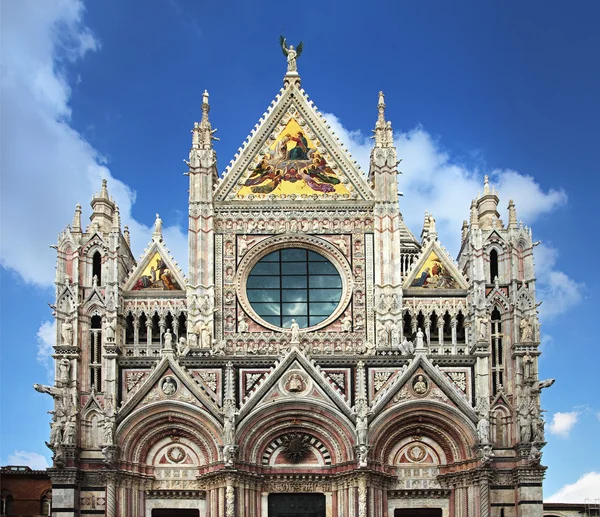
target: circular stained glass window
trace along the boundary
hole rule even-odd
[[[316,252],[300,248],[287,248],[270,253],[259,260],[251,270],[246,286],[247,299],[256,313],[269,324],[284,328],[289,328],[295,319],[300,328],[314,327],[325,320],[336,310],[342,295],[342,280],[337,269],[327,258]]]

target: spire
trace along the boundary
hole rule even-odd
[[[217,130],[212,128],[209,118],[210,105],[209,104],[209,94],[206,89],[202,95],[202,104],[201,108],[202,112],[202,118],[200,123],[195,123],[193,131],[192,144],[192,149],[213,149],[212,140],[220,140],[213,135]]]
[[[489,178],[486,174],[484,177],[484,187],[483,194],[477,201],[478,223],[481,228],[487,230],[501,226],[500,216],[497,210],[499,199],[495,190],[490,188]]]
[[[489,177],[490,176],[486,175],[484,177],[484,187],[483,196],[488,195],[490,194],[489,181]]]
[[[379,95],[377,109],[378,107],[378,118],[374,130],[373,130],[375,142],[375,147],[393,147],[393,132],[391,122],[385,120],[385,110],[386,106],[384,93],[380,90]]]
[[[429,215],[428,211],[425,211],[423,226],[421,234],[421,240],[423,243],[429,239],[430,225]]]
[[[72,228],[72,232],[81,233],[82,229],[81,224],[81,219],[82,209],[80,204],[77,204],[76,207],[73,219]]]
[[[515,230],[518,226],[517,216],[516,212],[516,208],[514,203],[512,199],[510,201],[509,199],[508,209],[508,213],[509,217],[508,222],[508,228],[510,229],[515,228]]]
[[[107,180],[102,178],[102,184],[100,192],[95,194],[91,202],[92,212],[90,217],[91,227],[103,232],[110,232],[113,220],[113,214],[115,209],[115,205],[114,201],[110,199],[107,187]]]
[[[131,241],[130,232],[128,226],[125,226],[124,229],[124,237],[126,242],[129,247],[130,249],[131,247]]]

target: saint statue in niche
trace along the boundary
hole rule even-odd
[[[305,384],[303,379],[301,375],[297,373],[293,373],[289,378],[286,387],[289,392],[295,393],[299,393],[305,390]]]
[[[428,390],[428,386],[427,379],[422,375],[418,375],[413,382],[413,391],[417,394],[421,395],[425,394]]]
[[[162,392],[166,395],[169,396],[173,395],[177,390],[177,385],[173,378],[171,377],[166,377],[163,381],[161,385]]]

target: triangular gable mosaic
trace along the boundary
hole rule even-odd
[[[468,284],[458,269],[436,242],[431,242],[423,251],[421,257],[417,262],[407,277],[403,287],[408,288],[437,289],[468,289]]]
[[[237,198],[243,198],[252,194],[272,194],[276,196],[287,195],[296,195],[301,198],[316,194],[318,195],[335,193],[349,198],[349,192],[338,176],[326,161],[319,141],[315,142],[306,135],[306,130],[301,128],[295,118],[290,118],[285,127],[266,150],[267,152],[258,157],[258,164],[251,165],[243,176],[243,186],[237,191]]]
[[[264,199],[309,199],[313,200],[350,199],[371,199],[373,194],[357,164],[353,161],[339,140],[331,131],[325,120],[308,99],[304,91],[290,85],[278,95],[230,165],[216,191],[215,197],[217,201],[234,200],[254,201]]]
[[[161,242],[153,241],[149,248],[147,249],[125,284],[124,290],[133,291],[142,291],[146,290],[155,293],[161,291],[175,291],[185,289],[185,281],[183,276],[175,261],[170,256],[167,250]]]

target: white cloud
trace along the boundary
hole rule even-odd
[[[44,470],[49,467],[48,460],[42,455],[34,452],[20,451],[15,450],[13,453],[8,456],[7,464],[15,466],[28,466],[35,470]]]
[[[130,226],[133,250],[138,254],[150,239],[152,220],[146,225],[134,220],[130,212],[136,193],[122,182],[113,178],[102,157],[82,136],[70,126],[71,109],[69,104],[71,93],[68,74],[68,65],[99,49],[99,42],[83,22],[84,7],[80,0],[49,0],[41,4],[33,0],[3,3],[2,57],[1,92],[3,103],[0,122],[3,130],[0,152],[0,166],[2,174],[0,265],[15,271],[27,282],[43,286],[52,286],[54,279],[55,252],[47,246],[56,242],[57,233],[70,223],[76,203],[87,206],[94,192],[99,190],[101,178],[109,179],[109,191],[119,206],[123,224]],[[168,245],[179,260],[187,264],[186,233],[176,228],[165,228]]]
[[[535,253],[536,275],[539,281],[538,293],[538,298],[544,301],[540,308],[540,313],[544,319],[551,318],[563,313],[580,302],[583,298],[585,290],[585,284],[577,282],[568,276],[563,272],[555,269],[555,264],[559,253],[557,249],[542,243],[535,248]]]
[[[400,205],[404,220],[416,236],[420,235],[425,210],[432,213],[436,220],[440,240],[455,257],[459,248],[460,231],[463,219],[468,219],[471,200],[482,190],[484,172],[459,162],[435,139],[421,126],[405,133],[395,133],[394,138],[399,157],[402,161],[398,168],[404,173],[399,176],[399,187],[403,194]],[[518,217],[530,223],[540,216],[550,213],[567,202],[567,194],[561,189],[543,190],[533,177],[508,169],[504,170],[496,169],[489,173],[491,183],[498,191],[501,198],[500,215],[506,221],[508,200],[513,199],[517,208]],[[538,283],[538,298],[545,301],[540,311],[546,320],[564,312],[578,303],[583,298],[584,284],[578,283],[554,267],[559,251],[549,246],[542,245],[535,248]],[[334,114],[323,114],[329,124],[360,165],[364,172],[368,171],[372,141],[361,132],[346,129]]]
[[[554,414],[549,428],[549,432],[562,438],[568,438],[571,431],[579,419],[580,412],[576,410],[569,412],[558,412]]]
[[[46,368],[49,380],[52,381],[54,377],[54,362],[52,356],[54,352],[53,346],[55,345],[56,339],[56,321],[45,321],[40,326],[37,333],[37,360]]]
[[[600,494],[600,473],[594,472],[589,472],[580,477],[575,483],[565,485],[555,493],[546,499],[545,502],[558,503],[583,503],[587,500],[598,501]]]

